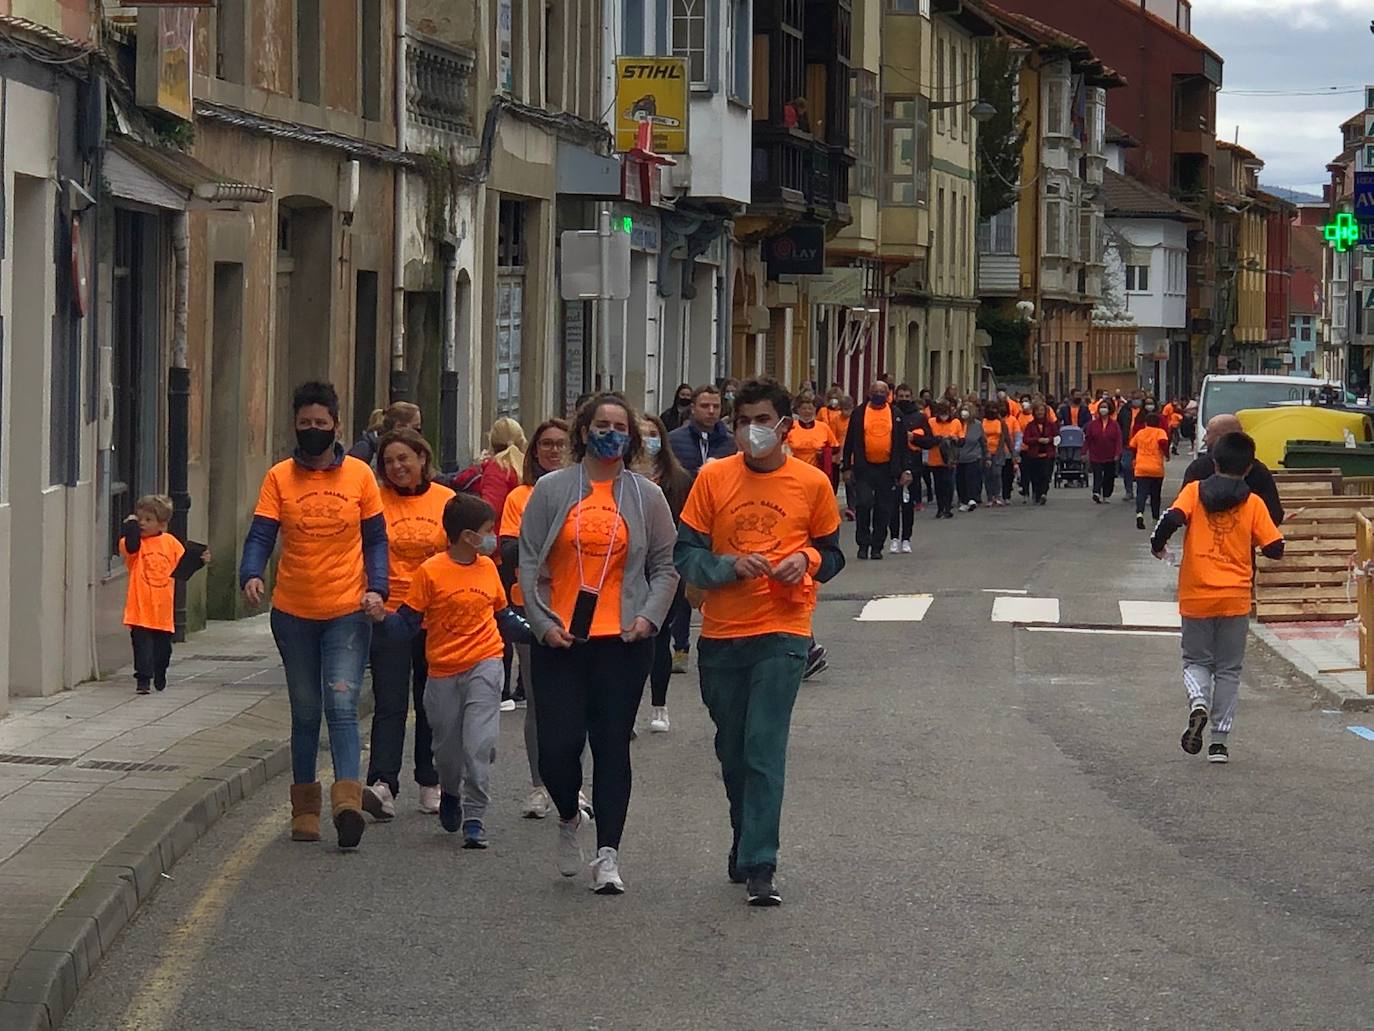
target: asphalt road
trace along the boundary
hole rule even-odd
[[[1121,625],[1118,600],[1167,601],[1172,569],[1151,559],[1126,505],[1092,506],[1083,492],[1057,491],[1046,509],[1016,507],[938,522],[918,515],[915,555],[849,565],[819,606],[817,633],[830,650],[830,671],[803,689],[793,726],[778,910],[750,910],[723,875],[729,823],[694,674],[673,678],[670,736],[641,735],[634,747],[637,780],[622,856],[628,894],[607,899],[555,874],[555,824],[518,819],[525,784],[519,718],[504,716],[489,852],[466,852],[415,809],[410,785],[393,824],[370,826],[358,854],[288,841],[285,780],[230,813],[181,864],[118,944],[63,1026],[69,1031],[430,1028],[1118,1028],[1161,1027],[1331,1028],[1373,1025],[1370,777],[1374,747],[1313,701],[1279,661],[1252,648],[1228,767],[1185,755],[1177,743],[1186,718],[1175,635],[1067,631]],[[997,589],[1060,600],[1060,625],[1039,631],[991,619]],[[934,595],[922,622],[856,622],[869,597],[915,591]]]

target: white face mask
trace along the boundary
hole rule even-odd
[[[660,437],[643,437],[643,444],[645,452],[649,457],[656,457],[661,451],[663,442]]]
[[[961,419],[966,421],[970,418],[970,414],[969,410],[965,409],[960,411],[960,415]]]
[[[781,420],[772,427],[756,424],[751,424],[747,427],[745,449],[749,456],[756,459],[761,459],[768,456],[779,446],[780,440],[777,427],[781,425]]]

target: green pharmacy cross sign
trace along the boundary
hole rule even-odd
[[[1353,215],[1343,212],[1336,215],[1333,221],[1327,224],[1323,229],[1323,236],[1339,254],[1349,251],[1360,241],[1360,227]]]

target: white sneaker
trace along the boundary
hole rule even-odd
[[[958,506],[958,511],[965,513],[971,511],[971,507],[969,503],[964,503]]]
[[[970,501],[968,504],[968,510],[971,511],[976,510],[979,506],[979,501]]]
[[[911,542],[908,540],[901,541],[901,553],[906,554],[911,554],[912,552]]]
[[[899,553],[900,548],[898,540],[895,539],[891,541],[889,552],[894,555]]]
[[[509,699],[505,699],[500,702],[500,712],[508,712],[515,711],[517,707],[513,698]]]
[[[565,877],[573,877],[581,870],[585,860],[579,837],[579,832],[582,822],[581,813],[573,821],[559,821],[558,836],[557,863],[560,874]]]
[[[617,849],[602,846],[598,851],[597,858],[590,864],[592,869],[592,892],[603,895],[619,895],[624,893],[625,886],[619,874]]]
[[[667,711],[665,706],[653,706],[649,728],[652,733],[667,733],[670,729],[670,723]]]
[[[379,821],[388,821],[394,819],[396,813],[393,795],[388,785],[384,781],[364,787],[362,794],[362,804],[364,811]]]
[[[428,814],[438,814],[442,792],[440,786],[435,786],[421,786],[419,790],[419,797],[418,808],[420,812]]]
[[[522,809],[522,815],[529,819],[543,819],[548,815],[552,807],[551,800],[545,788],[539,787],[531,791]]]
[[[593,806],[590,800],[583,791],[580,790],[578,798],[579,809],[586,819],[594,821],[595,817]]]

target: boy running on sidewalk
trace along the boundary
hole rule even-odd
[[[441,782],[439,817],[445,831],[455,833],[462,827],[464,849],[484,849],[489,845],[483,822],[490,799],[490,770],[498,740],[505,638],[514,643],[530,643],[529,625],[511,609],[497,569],[490,557],[497,549],[493,510],[484,500],[461,492],[447,502],[441,518],[450,549],[423,562],[412,580],[406,602],[387,620],[387,633],[415,635],[423,624],[426,630],[426,657],[429,673],[425,688],[425,708],[432,729],[434,758]]]
[[[686,582],[706,591],[698,661],[702,696],[716,726],[715,746],[727,792],[733,835],[727,872],[734,883],[746,883],[750,905],[775,906],[782,900],[774,885],[790,719],[807,659],[817,584],[831,579],[845,566],[839,539],[840,520],[828,479],[820,470],[785,454],[782,445],[792,422],[790,395],[773,380],[750,380],[740,388],[735,400],[733,428],[742,453],[707,465],[698,476],[682,514],[674,561]]]
[[[1282,558],[1285,544],[1264,503],[1243,482],[1255,459],[1255,442],[1247,435],[1236,431],[1221,438],[1211,451],[1217,472],[1207,479],[1187,484],[1157,525],[1151,540],[1152,554],[1162,560],[1169,537],[1180,527],[1187,526],[1179,572],[1178,595],[1181,616],[1184,681],[1190,705],[1189,723],[1180,743],[1187,754],[1200,753],[1204,728],[1212,724],[1208,761],[1225,764],[1229,758],[1227,742],[1236,710],[1248,628],[1255,546],[1269,559]]]

